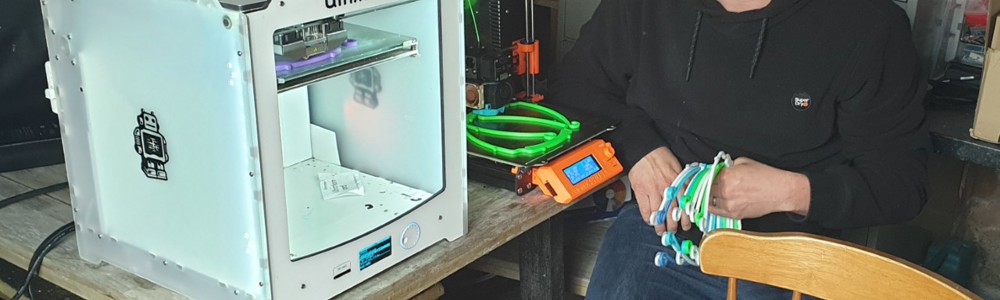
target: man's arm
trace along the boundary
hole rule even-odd
[[[825,170],[806,172],[811,188],[809,211],[805,218],[830,228],[846,228],[904,222],[913,218],[920,212],[926,201],[926,161],[930,148],[929,134],[925,125],[924,97],[926,92],[926,85],[905,16],[887,19],[889,29],[876,34],[868,50],[863,52],[853,69],[843,75],[857,78],[838,105],[837,116],[837,127],[847,161]]]
[[[565,56],[549,80],[549,90],[546,95],[546,102],[568,107],[598,116],[610,118],[618,122],[617,128],[605,137],[614,145],[618,157],[627,171],[640,212],[647,221],[653,210],[659,206],[663,191],[681,170],[680,164],[657,131],[653,122],[646,112],[627,103],[626,96],[639,56],[638,46],[642,38],[640,27],[642,22],[640,13],[646,2],[631,0],[603,0],[590,20],[581,28],[580,37],[572,48]],[[667,224],[654,227],[658,234],[668,230],[676,230],[678,223],[668,219]],[[681,223],[685,228],[690,227],[690,221],[685,218]]]
[[[737,158],[733,166],[721,172],[712,191],[718,205],[709,209],[712,213],[735,218],[754,218],[775,212],[788,212],[797,221],[814,221],[827,228],[850,228],[904,222],[915,217],[926,203],[926,161],[930,146],[928,133],[925,128],[923,103],[926,87],[904,15],[890,22],[889,29],[874,32],[863,40],[853,54],[855,65],[845,69],[840,76],[846,79],[836,86],[847,87],[839,99],[836,117],[837,138],[843,146],[844,162],[824,169],[798,173],[779,169],[745,158]]]
[[[665,145],[663,139],[659,136],[650,117],[642,110],[626,103],[625,99],[627,90],[638,60],[638,46],[642,38],[639,12],[644,1],[603,0],[590,20],[582,26],[579,38],[555,69],[549,80],[546,102],[568,107],[599,116],[611,118],[619,122],[618,127],[608,137],[616,149],[619,158],[627,170],[652,150]]]

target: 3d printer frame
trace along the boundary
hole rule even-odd
[[[466,150],[463,95],[461,2],[432,0],[331,0],[321,1],[217,0],[41,1],[50,53],[48,64],[49,89],[45,92],[60,120],[81,258],[91,262],[107,262],[195,299],[326,299],[341,293],[439,241],[457,239],[467,232]],[[285,172],[280,95],[334,78],[346,82],[347,74],[406,60],[434,57],[436,75],[424,78],[440,96],[412,99],[440,112],[442,177],[442,188],[421,204],[352,239],[300,258],[291,254]],[[428,38],[418,53],[414,45],[406,44],[397,52],[380,54],[284,81],[276,71],[275,32],[319,20],[379,17],[375,24],[405,28],[418,24],[435,28],[419,34]],[[318,55],[342,38],[332,25],[326,42],[305,47],[308,56]],[[398,80],[403,74],[381,73],[381,80]],[[438,18],[428,19],[410,11],[435,12]],[[400,121],[422,116],[401,114]],[[366,99],[364,105],[379,105]]]

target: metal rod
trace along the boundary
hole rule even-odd
[[[525,39],[529,39],[531,34],[530,33],[530,24],[532,20],[529,16],[529,4],[534,0],[525,0],[525,36],[524,34]]]
[[[534,15],[534,0],[525,0],[525,44],[531,44],[535,42]],[[535,53],[533,52],[529,54],[525,53],[520,55],[525,55],[524,64],[525,62],[525,83],[526,97],[532,100],[535,93],[534,80],[534,74],[531,73],[532,57]]]
[[[530,10],[530,32],[529,41],[532,42],[535,40],[535,31],[534,27],[535,23],[534,14],[534,0],[529,0],[530,2],[529,6]]]
[[[526,95],[529,99],[533,99],[533,96],[535,92],[534,87],[534,74],[532,74],[530,68],[532,55],[527,55],[525,59],[526,69],[525,75],[526,81]]]

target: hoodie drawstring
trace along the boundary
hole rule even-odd
[[[693,67],[693,61],[695,53],[697,41],[703,14],[702,11],[698,11],[696,17],[696,21],[694,27],[694,32],[692,38],[690,47],[686,73],[685,80],[686,82],[689,81],[691,72]]]
[[[750,71],[749,79],[753,79],[755,72],[756,67],[759,61],[759,58],[761,53],[766,30],[768,18],[763,18],[761,24],[761,28],[758,37]]]
[[[697,11],[696,20],[694,26],[694,30],[691,41],[690,46],[686,72],[685,77],[685,81],[688,82],[693,68],[697,42],[703,15],[702,11]],[[753,79],[763,47],[763,44],[767,27],[768,18],[762,18],[761,25],[750,69],[749,78]]]

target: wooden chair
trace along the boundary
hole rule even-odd
[[[875,250],[820,236],[801,233],[757,233],[721,229],[712,232],[703,240],[700,249],[701,270],[705,273],[729,278],[728,299],[736,299],[737,279],[756,282],[794,291],[792,299],[798,300],[804,294],[825,299],[983,299],[964,288],[938,275],[912,263]]]

